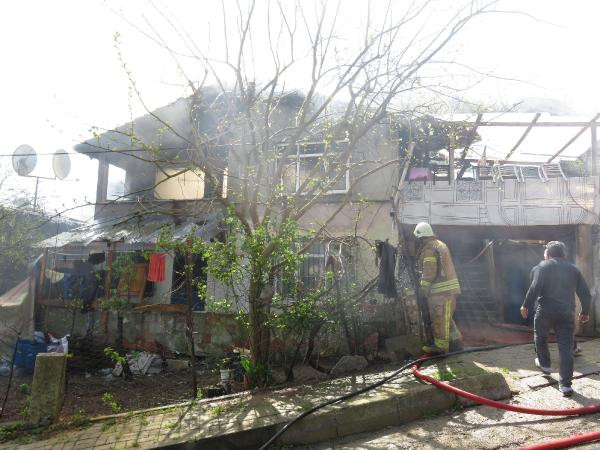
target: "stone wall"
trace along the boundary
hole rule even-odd
[[[153,351],[157,351],[160,346],[171,352],[188,353],[185,332],[185,316],[179,313],[160,311],[134,311],[124,312],[124,344],[126,348]],[[73,320],[73,312],[63,307],[49,306],[41,306],[42,331],[49,332],[56,336],[63,336],[72,332],[75,335],[83,336],[89,331],[98,341],[113,346],[117,335],[117,314],[94,311],[83,314],[77,311]],[[232,350],[234,346],[244,346],[245,340],[243,331],[234,315],[216,313],[194,312],[194,320],[196,355],[217,355]]]

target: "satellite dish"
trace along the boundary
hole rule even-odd
[[[25,176],[31,173],[34,169],[37,163],[37,156],[35,150],[29,145],[25,144],[19,146],[14,152],[12,158],[12,164],[13,168],[17,174],[21,176]]]
[[[71,164],[69,154],[64,150],[60,149],[55,152],[52,163],[54,173],[56,177],[60,180],[64,180],[69,175],[71,168]]]

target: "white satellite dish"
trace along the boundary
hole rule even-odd
[[[18,147],[14,152],[12,158],[12,162],[13,168],[17,174],[21,176],[25,176],[31,173],[34,169],[37,163],[37,156],[35,150],[30,145],[24,144]]]
[[[60,180],[64,180],[69,175],[71,168],[71,164],[69,154],[64,150],[60,149],[55,152],[52,163],[54,173],[56,177]]]

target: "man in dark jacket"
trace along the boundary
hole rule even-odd
[[[547,243],[544,255],[545,260],[533,268],[531,284],[521,307],[521,316],[526,319],[536,300],[539,302],[534,317],[534,338],[537,357],[534,364],[544,373],[550,373],[551,361],[548,346],[548,332],[553,328],[555,332],[558,346],[560,362],[559,377],[559,390],[565,396],[572,395],[571,381],[573,374],[573,350],[575,305],[574,292],[579,297],[582,309],[579,319],[580,323],[585,323],[589,320],[590,294],[587,284],[579,270],[565,259],[566,251],[565,244],[557,240]]]

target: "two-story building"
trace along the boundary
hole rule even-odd
[[[44,269],[81,276],[85,269],[98,274],[96,290],[79,288],[84,297],[85,312],[63,313],[71,306],[72,290],[59,283],[51,284],[37,298],[39,328],[60,333],[92,334],[110,341],[116,332],[116,317],[97,308],[117,285],[109,266],[124,254],[133,255],[137,270],[130,294],[134,307],[127,315],[125,331],[126,345],[152,349],[155,341],[168,348],[186,352],[183,315],[186,299],[183,270],[185,262],[182,254],[166,253],[163,280],[150,282],[148,263],[141,252],[154,250],[161,228],[170,224],[175,238],[184,238],[191,229],[205,240],[220,239],[227,230],[223,223],[226,201],[238,202],[247,167],[244,129],[232,125],[230,101],[226,106],[208,92],[200,105],[194,97],[184,98],[111,131],[107,131],[75,146],[75,150],[98,161],[96,206],[93,221],[88,225],[45,241]],[[364,138],[351,157],[351,163],[335,171],[334,181],[298,222],[300,229],[308,233],[326,225],[323,237],[310,248],[298,275],[306,287],[314,286],[324,273],[328,257],[333,255],[339,263],[346,283],[366,284],[378,275],[372,246],[375,240],[393,239],[390,198],[397,186],[398,146],[387,125],[382,123]],[[198,352],[244,344],[233,314],[212,310],[203,295],[216,299],[236,296],[238,309],[247,310],[243,288],[233,294],[205,273],[203,260],[195,261],[194,274],[207,282],[207,294],[196,295],[195,314]],[[311,173],[318,171],[325,152],[343,152],[349,142],[342,136],[332,139],[318,127],[291,145],[282,137],[280,145],[288,149],[281,184],[291,194],[298,192]],[[283,131],[292,123],[302,99],[292,94],[279,100],[277,112],[271,119]],[[201,170],[208,156],[212,174],[210,178]],[[197,164],[199,148],[206,149],[201,164]]]
[[[374,280],[377,276],[373,246],[377,240],[398,243],[399,235],[395,223],[400,222],[409,237],[416,222],[429,221],[441,239],[448,243],[454,256],[463,290],[456,318],[465,327],[484,322],[523,325],[516,314],[527,286],[529,270],[542,258],[542,243],[557,239],[565,241],[589,282],[594,285],[598,251],[592,248],[596,240],[598,182],[595,173],[595,138],[589,139],[595,122],[523,117],[477,115],[444,119],[465,132],[464,139],[451,138],[452,145],[415,146],[410,165],[404,166],[406,146],[397,128],[383,123],[361,141],[352,154],[352,161],[299,221],[300,228],[309,232],[324,226],[323,237],[310,248],[298,275],[306,286],[316,285],[331,255],[341,262],[346,281],[356,286],[370,286],[362,300],[381,304],[379,317],[363,318],[363,324],[379,322],[375,327],[387,338],[414,328],[401,300],[384,298],[376,293]],[[223,198],[236,202],[247,165],[244,131],[227,124],[230,112],[213,97],[209,107],[186,97],[76,146],[75,150],[98,161],[96,208],[93,223],[45,241],[44,273],[67,272],[79,278],[76,295],[84,296],[85,312],[72,311],[73,288],[43,280],[35,314],[40,328],[61,333],[91,334],[109,341],[115,337],[116,319],[96,307],[119,282],[111,279],[110,266],[121,254],[133,255],[137,273],[130,294],[135,307],[127,313],[125,332],[126,346],[154,349],[157,343],[172,350],[185,351],[183,255],[166,253],[163,279],[148,281],[149,266],[141,251],[153,251],[161,227],[171,225],[175,238],[184,238],[191,229],[205,240],[218,239],[227,231],[222,222],[225,215]],[[202,295],[197,295],[195,318],[197,352],[211,353],[242,344],[243,337],[232,314],[211,310]],[[342,152],[346,143],[343,137],[329,141],[319,129],[292,145],[282,183],[289,192],[297,192],[329,146]],[[233,294],[206,274],[201,260],[196,260],[194,275],[205,278],[210,298],[229,298]],[[299,99],[292,97],[280,103],[277,119],[283,128],[296,115]],[[212,175],[210,179],[195,162],[199,137],[211,137],[202,157],[209,158]],[[87,270],[100,274],[95,290],[84,289],[81,274]],[[237,293],[238,309],[245,310],[244,298]],[[586,331],[594,331],[594,323]]]

